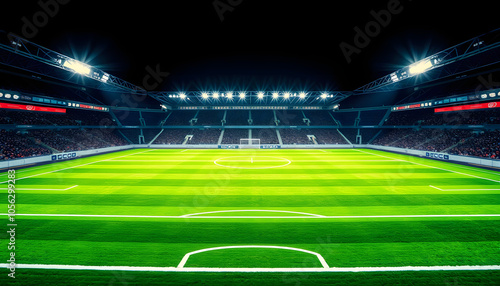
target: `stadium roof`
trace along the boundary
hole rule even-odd
[[[496,14],[490,1],[478,1],[465,5],[454,5],[445,1],[342,1],[334,4],[330,1],[295,2],[291,1],[209,1],[143,1],[139,4],[123,3],[116,5],[103,5],[96,1],[49,1],[31,4],[13,3],[7,17],[3,17],[0,29],[17,34],[33,42],[87,64],[139,88],[152,92],[170,102],[168,98],[180,98],[181,94],[192,94],[203,103],[202,93],[207,92],[213,100],[214,92],[221,93],[246,91],[249,95],[264,91],[266,99],[273,103],[273,93],[277,92],[280,100],[286,101],[285,94],[306,92],[308,104],[330,104],[348,93],[334,93],[340,90],[351,91],[438,52],[497,28]],[[109,104],[113,96],[95,95]],[[328,98],[320,98],[325,93]]]

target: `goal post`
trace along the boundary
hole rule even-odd
[[[260,143],[260,139],[256,139],[252,138],[253,139],[247,138],[241,138],[240,141],[239,148],[242,149],[246,148],[249,149],[253,148],[254,149],[260,149],[261,144]]]

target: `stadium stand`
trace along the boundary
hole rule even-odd
[[[249,117],[249,112],[245,110],[241,111],[233,110],[228,110],[226,116],[226,125],[249,125],[248,121]]]
[[[142,116],[145,122],[146,126],[159,126],[163,120],[167,117],[167,114],[162,112],[141,112]]]
[[[189,132],[189,129],[164,129],[164,130],[161,134],[153,143],[156,144],[181,144],[183,143],[186,136]]]
[[[125,145],[130,142],[136,144],[149,143],[154,139],[153,144],[218,144],[221,134],[222,120],[226,114],[226,125],[258,125],[276,126],[273,110],[203,110],[198,112],[191,110],[179,110],[167,112],[112,111],[114,116],[109,113],[103,112],[68,109],[66,114],[38,113],[24,111],[0,110],[0,124],[7,126],[41,126],[45,128],[34,130],[2,130],[2,160],[44,155],[53,153]],[[392,112],[383,123],[384,129],[364,128],[365,124],[376,128],[387,113],[387,108],[380,109],[333,113],[323,110],[277,110],[275,114],[280,126],[319,126],[326,125],[335,126],[341,122],[340,129],[312,128],[308,129],[284,128],[278,129],[282,144],[341,144],[370,143],[378,145],[495,159],[500,159],[500,138],[498,130],[471,128],[467,126],[489,125],[500,124],[500,116],[497,110],[489,110],[434,113],[433,109],[412,110],[401,112]],[[225,128],[220,144],[239,144],[241,138],[250,138],[249,129]],[[280,144],[276,129],[269,128],[251,129],[251,137],[260,139],[262,144]],[[151,127],[161,125],[164,120],[167,126],[175,125],[189,127],[184,129],[164,129]],[[111,128],[119,124],[135,128]],[[214,128],[192,129],[196,126],[210,126]],[[82,128],[86,126],[109,127],[105,129],[95,128]],[[193,135],[190,139],[186,141],[186,135]],[[60,126],[67,126],[63,129],[56,129]],[[250,115],[253,122],[249,124]],[[311,141],[307,135],[313,136]]]
[[[315,133],[310,130],[306,129],[280,129],[280,135],[282,139],[283,144],[313,144],[313,142],[306,136]]]
[[[52,153],[87,150],[115,146],[127,145],[126,141],[111,130],[103,129],[77,129],[55,130],[43,129],[45,130],[19,131],[14,131],[0,130],[0,138],[1,160],[5,160],[52,154]]]
[[[216,129],[197,129],[190,132],[193,136],[191,140],[190,139],[189,144],[217,144],[221,131],[222,130]]]
[[[193,119],[196,114],[196,111],[190,111],[192,110],[185,111],[175,110],[177,111],[172,111],[165,123],[165,125],[175,126],[190,125],[190,120]]]
[[[355,120],[358,115],[358,112],[335,112],[334,111],[333,116],[337,121],[339,121],[342,126],[351,126],[355,125]]]
[[[252,138],[256,139],[260,139],[260,143],[263,144],[279,144],[277,134],[275,129],[253,129],[252,132]]]
[[[0,160],[6,160],[17,159],[34,156],[46,155],[51,154],[50,150],[38,144],[36,139],[25,135],[18,131],[12,131],[0,130]]]
[[[272,111],[268,110],[252,110],[251,112],[251,116],[253,121],[253,125],[274,125],[274,116]]]
[[[311,121],[310,125],[339,125],[333,119],[330,112],[328,111],[323,111],[319,110],[321,111],[304,111],[304,113],[309,120]]]
[[[2,124],[31,125],[63,126],[114,126],[116,124],[112,118],[108,113],[103,112],[68,109],[66,114],[50,113],[37,113],[25,111],[0,110],[0,116]]]
[[[248,129],[225,129],[224,134],[222,141],[222,144],[239,144],[241,138],[249,138],[249,133]]]
[[[316,136],[318,143],[319,144],[348,144],[348,143],[337,130],[338,129],[315,129],[314,131],[314,135]]]
[[[296,126],[301,126],[306,125],[302,111],[296,110],[277,110],[276,113],[277,119],[281,122],[278,124],[282,125],[289,126],[291,125]]]
[[[467,139],[459,139],[462,141],[460,146],[452,147],[449,151],[450,154],[480,157],[485,158],[496,159],[500,159],[500,130],[490,131],[491,132],[476,133]]]
[[[200,111],[197,118],[198,118],[196,126],[197,125],[210,125],[214,126],[221,125],[221,121],[223,117],[224,111]]]

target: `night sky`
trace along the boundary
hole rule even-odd
[[[259,89],[352,90],[410,63],[498,27],[498,11],[496,1],[423,1],[419,0],[349,1],[214,0],[138,1],[43,0],[39,1],[14,1],[3,9],[0,29],[15,33],[41,45],[88,63],[141,87],[148,67],[168,74],[154,90]],[[358,30],[365,31],[368,26],[370,36],[364,40],[361,47],[356,47],[354,39]],[[347,59],[341,48],[342,43],[357,49]],[[40,3],[46,3],[46,18],[39,12],[45,10]]]

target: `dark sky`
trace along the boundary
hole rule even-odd
[[[168,74],[156,90],[199,90],[209,88],[270,88],[305,88],[311,90],[351,90],[419,59],[499,27],[496,1],[468,1],[380,0],[360,1],[310,0],[306,1],[254,0],[97,1],[89,0],[43,0],[39,1],[13,1],[3,9],[0,29],[23,36],[36,43],[86,62],[141,87],[148,67]],[[340,47],[341,42],[354,46],[355,28],[363,30],[375,21],[372,11],[376,12],[384,23],[370,26],[372,37],[347,61]],[[45,3],[50,14],[44,10],[40,3]]]

